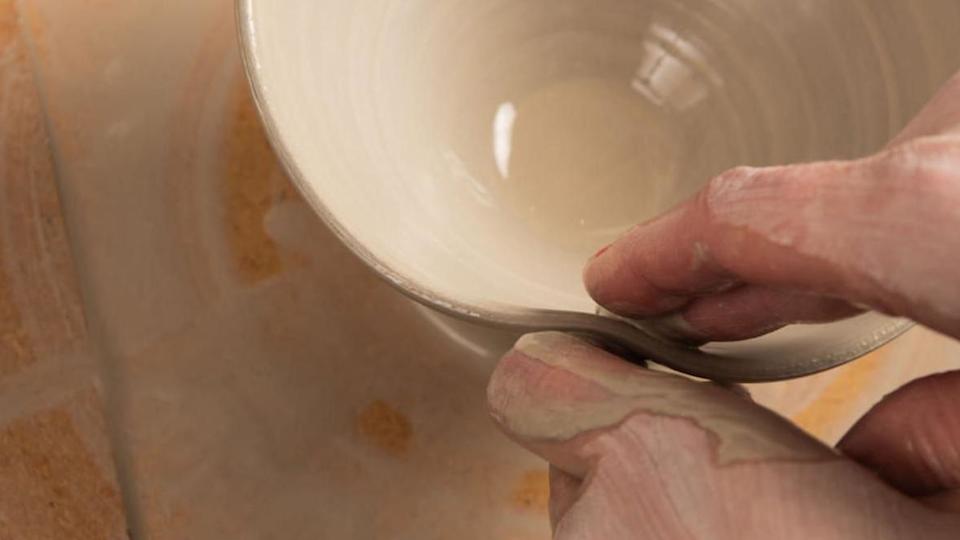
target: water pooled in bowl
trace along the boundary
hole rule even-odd
[[[488,182],[496,197],[536,233],[579,252],[593,249],[640,219],[654,215],[675,193],[683,140],[682,134],[667,111],[638,93],[627,81],[597,78],[581,78],[555,83],[538,89],[514,103],[504,103],[498,108],[493,123],[492,151],[500,177]]]
[[[270,115],[313,203],[378,268],[391,270],[395,281],[471,305],[501,305],[591,311],[595,306],[583,289],[579,273],[586,257],[630,225],[658,214],[697,191],[712,176],[736,165],[763,165],[863,156],[880,149],[956,67],[957,24],[960,8],[956,0],[928,0],[924,2],[697,0],[354,0],[259,4],[257,43],[269,43],[256,58]]]
[[[785,160],[786,154],[801,155],[808,149],[803,143],[784,153],[782,142],[769,138],[769,123],[779,117],[794,124],[788,136],[805,140],[809,128],[790,114],[803,114],[779,87],[790,82],[782,76],[769,96],[758,96],[736,55],[717,53],[711,40],[729,39],[729,35],[712,35],[715,29],[698,27],[702,22],[681,17],[667,4],[643,5],[604,0],[595,6],[583,2],[499,4],[503,17],[477,17],[458,27],[457,49],[440,54],[431,84],[429,106],[420,116],[434,118],[439,146],[457,157],[457,178],[470,177],[483,195],[545,249],[569,262],[571,276],[590,254],[634,224],[652,218],[691,195],[713,175],[738,164],[762,164]],[[435,21],[438,35],[446,35],[448,22]],[[776,71],[780,58],[767,58]]]

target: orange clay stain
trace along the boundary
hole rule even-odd
[[[360,410],[355,421],[355,429],[362,439],[391,455],[400,457],[408,452],[413,432],[412,426],[408,418],[402,413],[382,400],[375,400]]]
[[[0,96],[0,111],[5,120],[5,131],[14,135],[0,140],[0,216],[11,216],[14,221],[28,219],[30,214],[18,210],[14,205],[24,204],[14,192],[26,181],[21,177],[30,174],[30,151],[19,139],[32,128],[25,124],[34,118],[24,118],[23,109],[34,109],[23,103],[31,98],[26,94],[34,92],[32,85],[25,84],[30,78],[24,50],[20,38],[16,5],[12,0],[0,0],[0,51],[4,59],[0,76],[0,84],[5,90]],[[6,270],[16,268],[18,251],[13,251],[14,257],[0,258],[0,376],[5,376],[18,371],[34,360],[34,354],[22,321],[12,289],[13,284]],[[2,234],[0,234],[0,251],[9,251]],[[12,229],[11,225],[0,220],[5,229]]]
[[[20,418],[0,429],[0,504],[0,538],[39,539],[70,538],[120,538],[125,527],[120,497],[109,472],[99,465],[70,412],[71,403],[28,417]]]
[[[548,510],[549,494],[549,481],[548,472],[544,470],[532,470],[523,474],[513,489],[511,496],[512,505],[515,509],[540,513],[546,513]]]
[[[8,47],[10,43],[19,39],[19,29],[17,7],[14,0],[0,0],[0,47]]]
[[[284,174],[271,148],[261,125],[244,80],[238,80],[232,99],[230,123],[225,144],[225,168],[222,187],[224,197],[227,223],[227,240],[235,259],[235,266],[242,280],[248,283],[255,283],[283,271],[283,262],[279,248],[264,230],[264,219],[271,207],[279,202],[297,197],[296,192]]]
[[[814,402],[794,415],[793,421],[802,428],[817,437],[824,437],[828,436],[833,423],[838,418],[842,418],[847,410],[873,378],[879,367],[885,353],[882,349],[838,369],[839,373],[835,379],[828,385]]]
[[[33,362],[34,358],[33,351],[21,322],[20,315],[12,300],[12,292],[1,267],[0,270],[0,377],[14,373]]]

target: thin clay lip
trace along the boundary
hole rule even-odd
[[[428,286],[396,271],[361,244],[346,230],[315,192],[309,189],[303,173],[297,165],[278,127],[265,95],[257,49],[253,8],[254,0],[236,0],[236,17],[242,62],[257,110],[269,140],[285,171],[308,203],[341,242],[365,264],[394,288],[411,299],[448,315],[477,323],[524,331],[560,330],[593,333],[610,338],[629,337],[624,343],[646,353],[652,359],[673,369],[697,376],[733,382],[758,382],[788,379],[823,371],[853,360],[887,343],[913,326],[910,321],[898,320],[864,337],[851,346],[800,362],[795,360],[781,365],[774,360],[763,362],[741,362],[740,366],[729,366],[736,359],[703,352],[674,342],[669,342],[638,325],[588,313],[522,308],[493,304],[481,305],[465,303],[441,294]]]

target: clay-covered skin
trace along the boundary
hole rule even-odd
[[[683,378],[660,372],[634,369],[621,361],[605,358],[586,342],[563,333],[539,333],[525,336],[516,343],[514,350],[528,358],[590,382],[595,391],[581,396],[571,408],[568,394],[531,396],[519,388],[511,392],[509,386],[524,383],[524,379],[506,380],[494,388],[507,390],[514,399],[503,406],[502,422],[512,432],[529,441],[570,439],[585,431],[617,425],[638,409],[653,414],[688,419],[714,436],[715,461],[722,465],[768,458],[801,461],[835,459],[836,455],[773,413],[765,410],[758,413],[753,403],[716,385],[695,385]],[[548,400],[557,407],[543,407]]]
[[[960,259],[960,171],[960,78],[957,74],[886,149],[866,159],[761,168],[737,168],[715,177],[703,191],[671,212],[634,228],[595,257],[585,269],[585,285],[599,303],[620,315],[639,317],[678,312],[695,339],[736,339],[758,335],[789,322],[831,320],[854,313],[859,306],[910,318],[952,336],[960,332],[960,280],[954,279]]]
[[[557,539],[828,539],[959,538],[960,532],[960,371],[920,379],[891,394],[855,425],[834,451],[806,435],[785,419],[720,386],[636,367],[578,338],[556,334],[539,334],[523,338],[499,363],[487,389],[492,416],[510,437],[551,462],[551,515]],[[673,332],[695,340],[735,339],[757,335],[791,322],[832,320],[868,307],[909,318],[960,339],[960,123],[960,78],[957,74],[887,149],[861,160],[756,169],[738,168],[721,175],[691,200],[659,218],[636,227],[591,259],[583,277],[596,302],[624,316],[655,316]]]
[[[876,475],[799,431],[794,425],[740,395],[710,383],[695,382],[684,377],[650,371],[632,365],[575,337],[552,333],[524,337],[500,363],[487,391],[492,415],[509,436],[551,462],[551,514],[557,539],[810,539],[955,538],[960,528],[960,516],[932,509],[895,491]]]

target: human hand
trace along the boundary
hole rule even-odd
[[[558,539],[675,538],[957,538],[960,533],[960,377],[960,371],[915,381],[886,398],[857,424],[838,446],[842,455],[816,441],[784,419],[723,387],[635,367],[584,341],[557,333],[525,336],[499,364],[487,388],[491,412],[507,435],[551,462],[551,519]],[[588,289],[598,302],[617,314],[634,317],[672,314],[674,330],[694,339],[737,339],[757,335],[791,322],[831,320],[867,307],[913,319],[957,338],[960,333],[960,176],[960,78],[958,74],[884,152],[862,160],[731,171],[718,177],[694,199],[652,222],[638,226],[593,259],[584,274]]]
[[[765,168],[737,168],[716,177],[694,198],[663,216],[637,226],[592,259],[584,272],[586,287],[598,303],[625,317],[648,317],[669,314],[673,331],[698,340],[732,340],[756,336],[788,323],[826,321],[856,313],[861,306],[912,319],[941,332],[960,338],[960,119],[960,74],[955,76],[888,147],[874,156],[854,161],[817,163]]]
[[[960,372],[916,381],[894,393],[863,418],[840,443],[840,454],[809,436],[783,418],[725,387],[634,366],[584,341],[564,334],[552,333],[526,336],[500,362],[487,388],[492,417],[511,438],[550,462],[550,515],[556,540],[685,539],[734,540],[955,539],[960,531]]]

